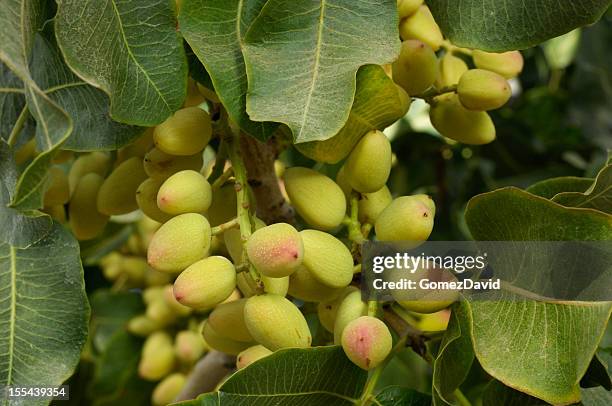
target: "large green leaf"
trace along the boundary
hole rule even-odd
[[[433,367],[433,373],[432,390],[436,405],[451,404],[454,392],[463,382],[466,378],[474,360],[474,354],[470,337],[469,326],[464,320],[469,316],[469,309],[465,303],[461,302],[454,305],[448,327],[444,335],[437,355]]]
[[[528,48],[549,39],[566,33],[578,27],[590,24],[598,20],[610,4],[610,0],[576,0],[572,1],[538,0],[527,2],[523,0],[507,0],[502,3],[485,0],[426,0],[444,35],[456,45],[492,51],[503,51]]]
[[[612,216],[590,209],[567,208],[514,187],[507,187],[492,192],[481,194],[472,198],[468,204],[465,215],[468,226],[475,240],[486,241],[578,241],[607,240],[612,239]]]
[[[388,0],[375,0],[367,2],[348,0],[269,0],[251,26],[244,39],[245,44],[243,49],[248,77],[247,110],[252,120],[281,122],[290,126],[296,143],[318,140],[324,140],[338,133],[347,120],[354,96],[356,84],[355,76],[359,67],[366,64],[384,64],[394,60],[399,50],[396,3]]]
[[[470,326],[474,352],[484,370],[506,385],[550,403],[561,404],[576,402],[580,399],[579,381],[586,371],[605,330],[612,308],[609,302],[574,303],[558,304],[525,300],[509,292],[502,292],[496,301],[469,301],[469,315],[466,319]],[[612,217],[595,210],[568,208],[516,188],[506,188],[474,197],[467,205],[466,220],[472,234],[476,240],[489,241],[504,241],[607,240],[612,237]]]
[[[74,125],[73,132],[63,145],[62,149],[81,151],[108,150],[114,150],[131,142],[143,132],[143,128],[121,124],[112,120],[109,113],[109,100],[106,94],[82,81],[64,63],[60,52],[55,44],[37,35],[34,44],[31,66],[32,76],[44,92],[73,118]]]
[[[72,134],[62,145],[63,149],[86,151],[116,149],[130,142],[142,132],[142,128],[121,124],[113,121],[109,114],[109,100],[105,93],[87,84],[76,76],[65,64],[56,44],[41,35],[34,36],[30,66],[30,75],[42,92],[72,117],[77,117]],[[7,140],[26,105],[24,85],[4,64],[0,62],[0,136]]]
[[[246,112],[246,103],[247,81],[244,60],[241,49],[244,35],[266,0],[187,0],[182,3],[179,19],[181,31],[194,52],[203,63],[211,77],[216,92],[231,118],[246,132],[262,140],[266,139],[277,126],[271,123],[260,123],[251,121]]]
[[[535,195],[549,199],[552,199],[556,194],[564,192],[584,192],[593,184],[594,178],[568,177],[560,177],[547,179],[536,183],[528,187],[526,191]]]
[[[515,390],[504,385],[498,381],[492,381],[487,387],[484,393],[482,403],[483,406],[496,406],[500,405],[509,406],[546,406],[550,404],[548,403]],[[582,401],[578,404],[586,406],[609,406],[612,402],[612,392],[600,387],[595,388],[581,389],[581,393]]]
[[[577,192],[563,192],[554,196],[552,200],[564,206],[571,207],[590,208],[598,210],[605,213],[612,214],[612,164],[609,164],[600,171],[591,187],[583,193]]]
[[[94,150],[115,149],[130,142],[142,132],[142,128],[120,124],[111,120],[108,111],[108,97],[101,91],[78,79],[63,62],[56,45],[36,33],[32,50],[31,75],[42,92],[73,118],[74,127],[71,135],[62,145],[62,149],[83,150]],[[53,154],[48,153],[37,156],[22,175],[17,185],[12,206],[24,210],[33,210],[41,207],[47,173]],[[37,140],[43,138],[44,129],[43,125],[36,125]],[[44,150],[44,146],[38,142],[38,148]]]
[[[327,405],[331,406],[352,405],[360,396],[368,374],[348,360],[340,346],[329,346],[304,349],[287,349],[278,351],[235,373],[221,386],[218,392],[203,395],[192,401],[183,402],[178,404],[185,406],[231,405],[241,404],[274,405],[286,404],[291,405]]]
[[[40,208],[42,201],[42,191],[47,170],[55,150],[65,141],[72,131],[72,121],[68,114],[59,106],[39,87],[30,71],[29,64],[35,41],[35,34],[40,28],[47,17],[46,1],[42,0],[9,0],[0,7],[0,37],[4,38],[0,44],[0,59],[23,83],[25,97],[29,112],[35,119],[37,123],[36,130],[37,146],[41,152],[38,156],[24,171],[16,185],[17,190],[12,196],[11,206],[23,210],[30,210]]]
[[[92,1],[62,0],[58,2],[58,11],[55,20],[56,36],[68,64],[82,79],[109,94],[111,102],[110,115],[119,122],[145,126],[153,126],[163,121],[181,107],[186,95],[187,65],[181,39],[176,29],[174,2],[163,0]]]
[[[382,130],[403,116],[406,100],[402,100],[396,84],[387,76],[382,67],[375,65],[367,65],[360,68],[357,73],[357,77],[355,97],[350,111],[348,120],[338,134],[324,141],[314,141],[297,144],[296,148],[303,154],[315,160],[330,163],[336,163],[346,157],[364,134],[373,129]]]
[[[522,300],[509,293],[496,302],[474,301],[470,305],[473,320],[472,332],[475,353],[483,368],[494,377],[507,385],[551,403],[560,404],[576,402],[580,399],[579,382],[582,376],[586,371],[609,318],[611,307],[609,303],[584,303],[580,305],[563,305]]]
[[[22,213],[8,206],[12,198],[12,194],[18,179],[18,175],[10,148],[4,140],[0,139],[0,180],[0,242],[6,242],[16,247],[25,248],[43,238],[51,229],[52,225],[52,221],[49,216],[39,212]]]
[[[83,272],[80,261],[78,243],[68,231],[58,224],[54,224],[53,228],[46,237],[25,249],[18,248],[6,243],[0,244],[0,385],[33,385],[58,386],[71,375],[79,360],[80,352],[86,338],[89,309],[84,287]],[[47,404],[44,400],[29,400],[28,405]]]
[[[397,386],[391,386],[385,388],[374,397],[376,401],[375,405],[380,406],[428,406],[432,404],[431,396],[411,389]]]

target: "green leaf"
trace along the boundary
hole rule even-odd
[[[469,316],[469,309],[466,304],[461,302],[454,305],[448,327],[444,335],[437,355],[433,367],[433,373],[432,392],[434,392],[436,401],[435,404],[451,404],[453,393],[463,382],[467,376],[474,360],[474,354],[470,337],[469,326],[464,320]]]
[[[400,97],[397,86],[386,74],[383,68],[377,65],[365,65],[358,70],[355,97],[349,115],[348,121],[343,126],[339,133],[324,141],[314,141],[296,144],[296,148],[304,155],[315,160],[328,163],[336,163],[346,157],[364,134],[373,129],[382,130],[403,116],[405,109],[401,107],[404,102]]]
[[[150,399],[155,383],[145,381],[139,378],[137,370],[142,346],[142,340],[129,334],[125,331],[117,331],[111,338],[102,356],[96,360],[94,377],[89,387],[89,392],[95,406],[150,406]]]
[[[12,196],[11,207],[24,211],[37,209],[42,206],[42,191],[48,168],[55,150],[65,141],[72,131],[73,125],[72,121],[68,114],[49,97],[37,84],[30,71],[29,64],[35,41],[35,33],[40,29],[46,17],[46,2],[39,0],[12,0],[4,3],[0,10],[0,26],[3,30],[2,36],[11,40],[3,40],[0,44],[0,60],[22,81],[28,110],[37,122],[36,130],[37,146],[41,152],[38,156],[24,171],[16,185],[16,191]]]
[[[118,123],[112,120],[109,114],[109,100],[106,94],[82,81],[69,69],[62,59],[61,53],[55,44],[36,34],[32,56],[31,69],[32,76],[41,88],[56,104],[62,108],[73,118],[74,125],[73,132],[63,145],[62,149],[80,151],[113,150],[130,143],[143,132],[143,128]]]
[[[194,53],[187,42],[185,42],[185,50],[188,62],[189,74],[190,77],[203,86],[212,91],[215,90],[211,79],[209,74],[206,69],[198,58]]]
[[[23,84],[4,63],[0,62],[0,138],[8,141],[10,135],[18,118],[25,107],[25,94]]]
[[[142,345],[142,340],[123,331],[113,336],[108,343],[106,350],[97,361],[94,379],[91,384],[90,390],[98,396],[114,394],[117,390],[129,377],[136,370],[140,356],[140,352]]]
[[[262,359],[235,373],[221,386],[218,392],[203,395],[192,401],[177,403],[184,406],[233,405],[239,404],[276,405],[285,404],[289,405],[300,404],[316,405],[321,404],[332,406],[351,405],[359,398],[368,374],[349,361],[340,346],[328,346],[303,349],[284,349]]]
[[[76,77],[64,63],[55,44],[37,33],[29,39],[31,55],[28,70],[21,73],[27,76],[27,81],[18,80],[3,64],[1,81],[5,92],[0,89],[0,118],[7,120],[6,124],[2,124],[3,138],[8,139],[14,128],[19,129],[18,121],[29,116],[25,101],[28,101],[29,110],[37,119],[38,124],[35,129],[38,149],[43,152],[30,163],[20,177],[10,206],[24,211],[37,209],[41,207],[47,173],[56,149],[61,145],[63,149],[86,150],[115,149],[130,142],[142,132],[141,128],[122,125],[111,120],[108,113],[108,98],[103,92],[88,85]],[[46,118],[45,114],[39,113],[40,100],[46,100],[47,104],[51,103],[69,119],[75,116],[74,130],[68,139],[68,132],[52,138],[48,134],[51,130],[48,126],[51,122],[41,121],[40,117]],[[36,87],[35,97],[28,96],[28,80]],[[24,136],[31,135],[26,127]],[[16,144],[22,140],[10,140]],[[55,126],[59,128],[63,125],[59,123]]]
[[[571,96],[567,101],[567,108],[561,117],[572,117],[572,123],[578,124],[579,130],[591,144],[603,150],[611,149],[609,113],[612,109],[612,72],[609,68],[612,64],[612,35],[612,19],[609,12],[596,24],[582,29],[580,44],[575,61],[571,69],[571,80],[567,82]],[[552,130],[559,135],[559,130]]]
[[[52,161],[57,149],[53,150],[37,155],[22,173],[16,185],[13,199],[10,204],[10,207],[15,208],[21,211],[30,211],[42,208],[45,189],[49,169],[52,165]]]
[[[349,0],[269,0],[253,23],[246,35],[243,48],[248,79],[247,112],[254,121],[273,121],[287,124],[292,131],[296,143],[327,139],[338,133],[347,121],[354,96],[356,85],[356,73],[359,67],[366,64],[384,64],[393,61],[399,52],[399,44],[396,3],[383,0],[360,2]]]
[[[375,404],[379,406],[428,406],[432,404],[431,396],[414,390],[397,386],[391,386],[385,388],[375,396],[376,402]]]
[[[0,180],[0,242],[6,242],[14,246],[21,248],[25,248],[38,241],[44,237],[51,229],[53,223],[51,217],[43,213],[37,212],[22,213],[8,206],[12,198],[12,194],[18,179],[18,175],[10,148],[3,140],[0,140]]]
[[[108,98],[103,92],[92,87],[77,78],[62,61],[59,51],[54,44],[37,34],[34,40],[32,59],[30,72],[32,77],[44,94],[72,117],[79,118],[73,121],[74,130],[68,139],[61,145],[63,149],[80,150],[94,150],[115,149],[128,143],[140,135],[142,128],[117,123],[111,120],[108,114]],[[45,183],[55,150],[38,155],[25,170],[18,182],[11,206],[23,210],[32,210],[40,208],[45,190]],[[40,139],[44,137],[44,127],[37,124],[36,129],[39,150],[44,150],[45,146],[40,144]]]
[[[56,35],[61,49],[68,64],[82,79],[109,94],[111,103],[110,114],[116,121],[143,126],[152,126],[160,123],[180,108],[186,96],[187,65],[181,39],[176,29],[176,21],[173,2],[162,0],[140,0],[92,2],[85,2],[78,0],[63,0],[58,3],[58,11],[55,20]]]
[[[593,184],[594,180],[593,178],[572,177],[568,176],[566,177],[560,177],[547,179],[536,183],[528,187],[526,191],[535,195],[548,199],[552,199],[556,194],[564,192],[584,192]]]
[[[586,371],[604,332],[612,309],[612,305],[607,302],[588,302],[560,304],[524,300],[511,293],[502,293],[500,300],[492,302],[482,301],[467,302],[470,310],[466,321],[470,326],[474,352],[483,369],[492,376],[506,385],[548,402],[565,404],[578,401],[580,397],[579,381]],[[469,228],[476,241],[572,241],[607,240],[612,237],[612,217],[594,210],[566,208],[550,201],[515,188],[506,188],[473,197],[467,205],[466,220]]]
[[[7,143],[10,139],[12,148],[16,151],[18,150],[34,137],[36,123],[34,119],[28,111],[25,98],[25,91],[23,83],[5,64],[0,61],[0,138],[4,139]],[[15,129],[15,134],[12,133]]]
[[[588,25],[598,20],[610,4],[610,0],[587,0],[559,2],[555,0],[536,0],[529,2],[521,0],[507,0],[502,4],[485,0],[469,0],[465,1],[447,0],[426,0],[430,9],[445,36],[458,46],[480,49],[497,52],[527,48],[566,33],[578,27]]]
[[[90,326],[90,333],[95,349],[100,352],[104,352],[112,336],[119,330],[123,330],[128,321],[135,316],[143,313],[145,309],[140,295],[132,292],[113,292],[106,290],[96,290],[91,298],[92,316]]]
[[[601,387],[596,387],[598,388],[581,389],[582,400],[581,404],[585,406],[609,406],[612,402],[612,391],[609,391]]]
[[[483,368],[492,376],[509,386],[554,404],[564,404],[578,401],[580,397],[579,382],[586,371],[608,321],[612,307],[609,303],[584,303],[580,305],[563,305],[531,301],[523,301],[508,294],[504,299],[494,302],[477,301],[470,303],[472,318],[472,336],[475,353]],[[536,375],[529,371],[538,371]]]
[[[473,197],[468,203],[465,216],[468,225],[474,239],[481,241],[576,241],[607,240],[612,239],[612,217],[598,211],[590,209],[567,208],[514,187],[508,187]]]
[[[81,349],[86,339],[89,308],[85,292],[82,268],[79,257],[78,243],[68,231],[58,224],[54,224],[53,229],[46,237],[25,249],[18,248],[6,243],[0,244],[0,385],[35,385],[58,386],[71,375],[79,360]],[[44,401],[28,400],[29,405],[48,404]]]
[[[261,140],[268,138],[277,126],[272,123],[260,123],[251,121],[246,112],[247,79],[243,55],[241,51],[244,36],[250,25],[261,9],[266,0],[187,0],[182,3],[179,20],[182,33],[194,52],[205,66],[211,77],[214,88],[220,100],[225,107],[231,119],[239,125],[244,131]]]
[[[498,381],[495,380],[488,384],[483,395],[482,404],[484,406],[495,406],[499,405],[510,406],[545,406],[549,405],[548,403],[513,389],[505,385]]]
[[[608,214],[612,214],[612,165],[607,165],[600,171],[591,187],[582,193],[578,192],[566,192],[555,195],[552,199],[555,202],[568,207],[587,208],[591,208]]]

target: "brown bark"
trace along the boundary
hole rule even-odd
[[[196,364],[188,378],[187,382],[181,392],[175,400],[175,402],[192,399],[203,393],[214,391],[220,382],[227,376],[235,370],[235,357],[213,350],[209,352]]]
[[[245,135],[241,135],[241,145],[242,157],[247,171],[248,183],[252,190],[257,204],[256,209],[256,214],[260,218],[267,224],[282,222],[294,223],[294,213],[293,209],[286,201],[281,192],[278,180],[275,172],[274,163],[278,153],[275,139],[273,137],[265,143],[259,141],[252,137]]]

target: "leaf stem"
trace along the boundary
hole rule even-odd
[[[417,319],[412,315],[401,307],[401,306],[396,303],[392,305],[392,310],[401,318],[409,324],[415,327],[417,323]]]
[[[369,223],[366,223],[361,226],[361,231],[363,236],[367,239],[369,234],[371,231],[373,227],[373,225]]]
[[[404,334],[397,342],[389,354],[381,364],[375,368],[368,378],[364,390],[360,399],[357,404],[360,406],[365,406],[369,404],[372,400],[373,392],[380,377],[383,371],[389,363],[395,356],[398,352],[402,350],[406,345],[407,340],[408,336]]]
[[[225,170],[220,176],[218,176],[212,184],[211,187],[213,191],[217,190],[227,182],[233,175],[233,168],[231,167]]]
[[[368,316],[375,317],[377,313],[378,309],[378,302],[375,300],[368,300],[368,304],[367,313]]]
[[[212,227],[211,232],[212,235],[217,235],[222,233],[226,231],[227,230],[239,227],[239,223],[238,218],[234,218],[224,223],[214,227]]]
[[[460,406],[472,406],[471,403],[458,387],[453,393],[453,394],[455,398],[458,402]]]
[[[434,87],[431,88],[422,94],[413,96],[414,98],[420,98],[424,100],[429,104],[434,104],[434,98],[441,95],[448,93],[454,93],[457,89],[457,85],[452,85],[438,89]]]
[[[361,229],[361,225],[358,218],[358,208],[359,196],[357,192],[353,192],[350,198],[350,216],[345,217],[343,223],[347,226],[349,235],[348,236],[350,240],[359,245],[366,241],[366,239],[362,233]]]
[[[551,69],[550,74],[550,76],[548,84],[548,89],[549,89],[551,93],[556,93],[559,89],[562,77],[563,77],[564,71],[563,69]]]
[[[10,134],[8,138],[7,142],[12,148],[15,144],[18,136],[23,128],[25,123],[28,116],[28,110],[27,106],[24,106],[20,113]]]
[[[118,292],[122,290],[124,288],[128,281],[128,275],[124,273],[122,273],[115,282],[111,288],[112,293],[113,292]]]
[[[407,337],[409,343],[413,350],[427,362],[433,364],[433,358],[429,352],[424,342],[430,339],[420,330],[414,327],[401,317],[396,311],[396,309],[389,307],[384,307],[383,318],[387,325],[393,329],[400,337]]]
[[[459,47],[453,44],[449,41],[448,40],[444,40],[441,45],[447,52],[455,53],[459,53],[470,56],[473,54],[473,50],[466,48]]]

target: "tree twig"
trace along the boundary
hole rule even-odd
[[[235,367],[235,357],[213,350],[205,355],[195,366],[190,374],[186,383],[182,390],[175,400],[176,402],[195,398],[200,394],[213,391],[225,377],[234,371]]]
[[[393,329],[398,335],[407,337],[407,344],[411,346],[416,353],[429,363],[433,363],[433,360],[427,350],[425,343],[429,338],[420,330],[410,325],[402,318],[389,306],[382,307],[384,311],[383,318],[387,325]]]

